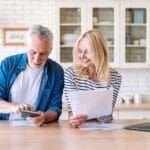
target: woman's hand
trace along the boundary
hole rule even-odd
[[[27,117],[27,120],[31,122],[36,126],[38,127],[43,125],[45,122],[45,114],[43,112],[39,111],[37,111],[41,114],[39,116],[35,117]]]
[[[72,126],[76,128],[87,120],[87,116],[85,115],[70,115],[69,117],[69,121]]]

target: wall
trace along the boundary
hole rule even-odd
[[[119,69],[121,70],[117,70],[121,73],[122,77],[122,84],[120,92],[120,95],[124,97],[128,96],[132,96],[131,97],[136,93],[140,94],[142,97],[143,101],[148,102],[146,101],[150,101],[150,71],[149,69]]]
[[[33,24],[42,24],[48,27],[53,31],[53,23],[54,1],[52,0],[9,0],[0,0],[0,27],[28,27]],[[12,54],[19,53],[24,51],[24,48],[22,47],[2,47],[1,45],[2,41],[1,34],[0,35],[0,60],[5,57]]]
[[[0,0],[0,27],[27,27],[31,25],[32,24],[39,23],[44,25],[48,27],[53,31],[54,31],[53,13],[54,11],[54,0],[4,0]],[[121,73],[123,78],[122,83],[120,94],[121,96],[128,95],[133,95],[134,93],[138,93],[146,96],[143,97],[143,98],[150,101],[149,97],[148,96],[150,93],[150,70],[142,69],[119,69],[118,71]],[[0,56],[0,60],[5,57],[9,55],[22,52],[25,49],[22,47],[4,47],[0,46]],[[0,35],[0,44],[1,46],[1,33]]]

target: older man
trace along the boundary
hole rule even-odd
[[[32,110],[40,112],[40,116],[36,117],[28,117],[27,119],[34,123],[36,126],[40,126],[44,124],[44,123],[56,121],[61,113],[62,103],[62,95],[64,83],[64,75],[62,67],[52,60],[48,58],[48,57],[52,50],[52,45],[53,37],[51,32],[48,28],[41,25],[34,25],[28,30],[25,43],[26,53],[24,54],[20,54],[8,57],[1,62],[0,71],[0,120],[8,120],[21,119],[21,113],[20,115],[21,110]]]

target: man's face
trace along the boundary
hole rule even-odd
[[[28,37],[27,42],[25,44],[26,50],[27,48],[28,63],[30,67],[35,68],[39,68],[43,66],[44,66],[47,61],[49,54],[51,53],[52,47],[51,41],[47,38],[43,37],[44,38],[40,38],[36,35],[32,35],[31,37]]]

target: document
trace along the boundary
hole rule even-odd
[[[27,120],[11,120],[10,122],[12,126],[17,126],[20,127],[18,126],[23,127],[36,127],[33,123]],[[47,127],[47,124],[43,124],[45,125],[41,125],[45,127],[46,125]]]
[[[21,126],[28,127],[26,126],[34,127],[35,126],[32,122],[25,120],[13,120],[15,121],[11,121],[12,126]]]
[[[83,130],[114,130],[123,128],[123,125],[118,124],[104,123],[84,123],[78,127],[80,128],[78,129]]]
[[[81,90],[79,91],[70,92],[69,95],[69,97],[71,101],[71,107],[74,115],[83,114],[87,115],[89,120],[90,119],[96,118],[102,116],[110,115],[112,111],[112,107],[113,91],[112,87],[108,89],[107,88],[97,89],[99,90],[82,91]]]

